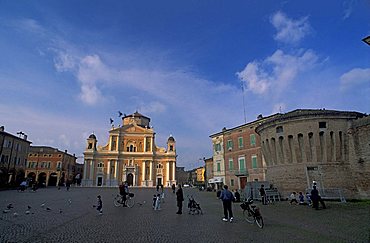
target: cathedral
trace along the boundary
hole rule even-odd
[[[122,118],[122,126],[116,127],[113,126],[109,132],[109,137],[107,145],[98,147],[96,135],[92,134],[88,137],[85,151],[84,152],[84,174],[82,182],[84,186],[111,187],[117,186],[122,182],[127,181],[130,186],[145,187],[152,187],[158,185],[162,185],[168,187],[176,183],[175,177],[176,159],[176,144],[175,140],[171,135],[168,139],[166,148],[156,146],[155,141],[155,133],[153,129],[150,125],[150,118],[136,112],[130,115],[124,115]]]

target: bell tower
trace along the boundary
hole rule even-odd
[[[86,150],[95,151],[96,151],[97,141],[97,139],[95,135],[93,134],[91,134],[87,140],[87,143]]]
[[[171,134],[169,138],[168,137],[167,146],[167,151],[170,152],[175,152],[176,150],[176,145],[175,147],[176,143],[175,140]]]

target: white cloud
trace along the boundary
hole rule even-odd
[[[140,109],[140,112],[147,113],[147,114],[156,113],[162,113],[166,111],[166,105],[163,104],[163,103],[155,101],[153,101],[148,104],[142,105]]]
[[[236,73],[239,79],[245,83],[247,88],[254,93],[261,95],[268,94],[268,91],[273,90],[275,94],[281,93],[292,81],[296,79],[299,74],[313,67],[317,63],[318,57],[312,50],[300,51],[292,55],[286,54],[281,50],[277,50],[277,51],[260,63],[256,61],[248,63],[243,71]]]
[[[243,81],[247,84],[247,89],[253,92],[253,93],[260,94],[266,93],[268,89],[271,84],[271,80],[268,74],[262,69],[260,64],[258,62],[254,61],[252,62],[247,64],[247,65],[243,71],[239,72],[236,73],[239,79]]]
[[[67,71],[74,70],[76,66],[76,58],[73,57],[67,53],[59,50],[55,58],[54,59],[54,65],[56,69],[58,72],[62,72]]]
[[[350,88],[353,87],[359,86],[359,85],[368,83],[370,88],[370,68],[364,69],[359,68],[355,68],[345,73],[340,77],[341,83],[341,90],[345,90]]]
[[[273,26],[276,28],[277,32],[275,36],[274,37],[275,40],[286,43],[290,44],[299,42],[302,38],[304,38],[309,32],[310,34],[311,29],[310,25],[308,21],[308,17],[304,17],[297,20],[294,20],[289,18],[283,13],[279,11],[272,16],[270,20]]]
[[[343,2],[343,20],[345,20],[350,17],[353,11],[353,5],[355,4],[355,0],[348,0]]]

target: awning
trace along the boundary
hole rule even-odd
[[[209,179],[209,182],[210,184],[215,183],[222,183],[223,182],[223,178],[221,177],[215,177],[211,179]]]

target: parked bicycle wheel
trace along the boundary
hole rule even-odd
[[[262,229],[264,226],[264,224],[262,216],[257,216],[255,220],[258,227]]]
[[[250,210],[245,210],[243,211],[244,219],[249,223],[254,223],[255,219],[254,221],[254,217],[252,213],[253,212],[248,211]]]
[[[126,205],[130,208],[132,208],[135,204],[134,198],[130,197],[128,197],[126,201]]]
[[[114,206],[119,207],[123,205],[122,203],[122,199],[120,195],[117,195],[114,199],[113,201],[114,205]]]

